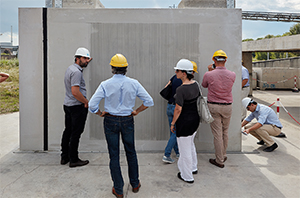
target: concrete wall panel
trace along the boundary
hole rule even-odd
[[[42,9],[19,9],[19,83],[20,127],[20,150],[43,150],[43,108],[43,44],[42,46],[43,36]]]
[[[128,75],[140,81],[154,99],[155,106],[148,109],[135,118],[136,128],[136,146],[138,150],[163,150],[166,145],[169,134],[166,112],[166,101],[160,97],[159,92],[174,73],[173,67],[180,58],[187,58],[195,61],[198,65],[199,74],[195,76],[196,80],[202,81],[203,74],[207,71],[207,65],[212,63],[211,57],[215,50],[223,49],[229,57],[226,64],[228,69],[236,72],[237,76],[233,89],[234,100],[232,121],[230,126],[228,151],[240,151],[241,147],[240,120],[240,99],[241,69],[240,65],[241,57],[241,10],[237,9],[48,9],[48,70],[49,146],[49,150],[58,150],[61,136],[64,125],[64,114],[62,108],[64,96],[64,86],[63,81],[65,69],[74,62],[74,54],[77,48],[82,46],[90,49],[93,60],[85,70],[84,74],[88,91],[88,99],[92,95],[101,81],[111,77],[109,62],[111,57],[116,53],[123,53],[129,61]],[[81,140],[81,149],[89,151],[106,151],[102,125],[103,119],[89,113],[85,131]],[[197,149],[204,151],[213,151],[213,140],[209,125],[203,123],[199,128],[196,140]],[[136,105],[140,105],[141,101],[137,98]],[[207,94],[207,89],[202,89],[205,94]],[[30,37],[29,33],[23,37]],[[42,126],[38,132],[42,133]],[[25,47],[30,45],[26,43]]]
[[[260,90],[271,89],[293,89],[295,85],[294,84],[294,77],[296,74],[297,80],[296,85],[298,89],[300,86],[299,80],[300,72],[300,68],[296,68],[276,67],[263,67],[259,68],[257,67],[253,67],[253,70],[258,73],[257,74],[258,85],[260,89]]]

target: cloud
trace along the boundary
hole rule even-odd
[[[11,42],[11,32],[4,32],[0,37],[0,42]],[[18,34],[17,33],[13,33],[13,45],[15,46],[19,44]]]
[[[300,5],[299,0],[253,0],[236,0],[236,6],[237,8],[241,8],[245,11],[255,11],[274,12],[292,12],[292,13],[296,12],[300,12]]]

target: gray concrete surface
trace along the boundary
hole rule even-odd
[[[198,153],[198,173],[195,177],[195,184],[188,184],[183,182],[176,177],[178,170],[176,163],[167,165],[161,161],[163,152],[151,153],[138,153],[141,185],[140,191],[136,195],[132,192],[128,181],[126,160],[123,152],[121,156],[121,162],[125,184],[124,189],[124,197],[130,198],[141,197],[145,198],[186,197],[285,197],[293,198],[300,197],[300,126],[283,111],[280,111],[280,116],[287,138],[274,138],[280,147],[270,154],[262,151],[264,147],[256,144],[257,140],[250,136],[242,136],[243,152],[229,153],[224,169],[217,168],[208,162],[209,158],[215,157],[213,153]],[[80,158],[90,160],[90,164],[84,167],[70,168],[66,165],[59,165],[60,157],[59,152],[22,152],[18,151],[19,113],[14,113],[0,116],[0,191],[0,198],[19,198],[53,197],[57,198],[74,197],[92,197],[114,197],[111,192],[112,184],[109,172],[107,153],[80,152]],[[259,103],[271,104],[279,97],[290,113],[299,121],[300,113],[300,94],[289,91],[254,91],[253,96]]]
[[[211,57],[216,50],[223,49],[229,58],[225,66],[230,70],[236,72],[236,80],[233,86],[233,97],[234,101],[240,101],[241,73],[240,60],[241,56],[242,20],[242,9],[168,9],[71,9],[63,8],[59,9],[51,8],[47,9],[47,54],[43,53],[43,25],[43,17],[46,10],[42,8],[19,8],[20,26],[20,50],[19,54],[20,70],[20,150],[44,150],[44,131],[48,132],[49,150],[56,150],[64,123],[64,114],[62,109],[65,93],[63,80],[65,71],[74,61],[74,55],[76,48],[84,46],[90,50],[93,60],[84,72],[87,91],[87,98],[90,98],[97,88],[100,82],[112,76],[109,62],[114,53],[122,53],[127,59],[129,64],[127,76],[137,79],[154,99],[155,105],[135,118],[136,124],[136,148],[143,151],[146,145],[147,149],[158,150],[164,149],[164,141],[168,139],[169,131],[165,110],[168,103],[158,94],[174,73],[174,67],[181,58],[193,59],[198,65],[198,73],[195,77],[200,83],[208,65],[212,63]],[[105,152],[100,141],[105,141],[102,125],[103,121],[97,116],[89,114],[86,124],[86,132],[82,138],[87,148],[93,148],[97,151]],[[233,132],[229,135],[230,139],[228,150],[233,151],[241,151],[239,129],[236,123],[239,119],[240,111],[239,105],[233,105],[233,120],[229,128]],[[207,123],[199,126],[197,139],[201,136],[197,148],[203,151],[213,151],[212,133],[201,133],[210,129]],[[137,98],[136,105],[140,105],[141,101]],[[207,89],[203,89],[203,93],[207,95]],[[99,105],[103,109],[104,100]],[[46,59],[48,64],[43,64]],[[47,113],[45,107],[49,108]]]
[[[291,35],[293,36],[278,37],[267,39],[266,39],[251,41],[242,42],[242,51],[245,52],[273,52],[277,51],[282,52],[280,51],[287,52],[300,51],[300,35]]]

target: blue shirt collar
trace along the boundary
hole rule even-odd
[[[255,110],[255,112],[258,112],[260,109],[260,105],[258,103],[257,106]]]

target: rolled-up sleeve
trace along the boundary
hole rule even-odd
[[[154,102],[152,98],[142,85],[138,82],[137,83],[138,88],[137,91],[137,97],[141,99],[143,101],[143,105],[147,107],[153,106],[154,104]]]
[[[255,117],[252,112],[245,120],[248,122],[251,122]]]
[[[95,92],[91,98],[89,102],[89,111],[92,113],[97,113],[99,109],[99,104],[101,100],[105,97],[105,93],[103,88],[102,85],[103,84],[100,84]]]

